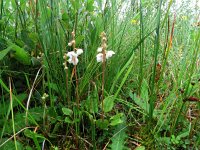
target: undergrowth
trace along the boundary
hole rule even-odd
[[[200,149],[200,60],[199,1],[193,2],[185,0],[181,3],[171,0],[154,0],[150,1],[144,0],[58,0],[0,0],[0,109],[0,149],[5,150],[40,150],[50,149],[55,150],[62,149],[96,149],[127,150],[134,149],[138,150],[151,149]]]

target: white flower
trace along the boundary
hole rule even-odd
[[[78,63],[78,57],[77,59],[78,55],[73,51],[69,52],[67,54],[68,58],[69,56],[68,62],[74,64],[72,65],[77,65]]]
[[[103,53],[100,53],[96,55],[97,62],[103,62]],[[108,58],[113,57],[111,56],[115,54],[115,52],[111,51],[106,51],[106,59],[110,59]]]
[[[79,55],[83,53],[83,50],[81,49],[77,49],[75,53],[75,51],[71,51],[67,53],[68,58],[69,56],[68,62],[74,64],[72,65],[77,65],[79,61],[78,58]]]
[[[112,51],[106,51],[106,59],[107,59],[111,57],[112,57],[112,55],[116,54]]]
[[[81,49],[77,49],[76,52],[78,56],[83,53],[83,50]]]
[[[102,52],[102,47],[99,47],[97,50],[97,52]]]
[[[103,62],[103,55],[104,54],[100,53],[96,55],[97,62]]]

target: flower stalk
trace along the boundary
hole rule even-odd
[[[63,64],[66,71],[67,76],[66,79],[67,80],[68,80],[68,76],[67,69],[68,71],[67,62],[74,65],[72,72],[72,77],[70,78],[73,78],[73,74],[75,76],[76,84],[76,88],[75,92],[76,98],[76,103],[78,106],[79,108],[79,102],[80,104],[79,100],[78,87],[78,82],[77,69],[77,65],[79,61],[78,58],[78,56],[82,54],[83,52],[83,50],[79,48],[76,48],[75,33],[76,32],[72,31],[72,42],[71,40],[68,44],[68,46],[72,46],[73,47],[73,51],[71,51],[66,54],[65,53],[63,57],[65,61]],[[67,86],[68,88],[68,84],[67,82]],[[69,104],[69,99],[68,102]]]
[[[107,51],[107,40],[106,33],[104,32],[102,32],[100,36],[101,36],[101,48],[100,46],[97,50],[98,53],[96,57],[97,61],[98,62],[102,62],[102,93],[101,97],[102,101],[102,113],[101,117],[103,121],[104,119],[104,101],[103,103],[104,97],[104,93],[105,79],[106,63],[106,59],[109,59],[112,55],[116,54],[112,51]]]
[[[102,116],[101,117],[103,121],[104,119],[104,101],[103,103],[104,97],[104,91],[105,77],[106,62],[105,58],[106,60],[106,53],[107,43],[106,45],[107,40],[105,32],[103,32],[101,33],[102,43],[102,55],[103,53],[102,57],[103,55],[102,59],[103,57],[102,61],[103,59],[102,68]]]

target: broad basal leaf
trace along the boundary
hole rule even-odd
[[[112,96],[105,98],[103,102],[104,103],[103,108],[104,106],[103,110],[104,108],[104,112],[108,112],[112,110],[114,106],[114,97],[110,97]]]

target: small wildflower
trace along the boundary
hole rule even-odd
[[[73,46],[73,51],[71,51],[66,54],[65,53],[63,57],[65,61],[65,64],[62,65],[64,65],[64,69],[66,70],[68,69],[67,66],[66,61],[69,63],[73,64],[75,66],[78,64],[79,60],[78,61],[78,56],[82,54],[83,53],[83,49],[79,48],[76,48],[75,34],[74,30],[71,34],[72,34],[72,39],[68,44],[68,46]]]
[[[97,62],[103,62],[103,53],[100,53],[96,55]],[[116,53],[112,51],[106,51],[106,55],[105,53],[106,57],[106,59],[108,59],[113,56],[111,55],[114,55]]]
[[[97,60],[97,62],[103,62],[103,55],[104,54],[101,53],[97,54],[96,58]]]
[[[106,59],[111,58],[109,57],[113,57],[111,56],[115,54],[115,52],[111,51],[106,51]]]
[[[77,51],[76,52],[72,51],[68,52],[67,55],[69,57],[68,62],[74,64],[72,65],[77,65],[79,61],[78,58],[78,56],[82,54],[83,52],[83,50],[81,49],[77,49]]]
[[[99,47],[97,50],[97,52],[102,52],[102,47]]]
[[[74,64],[72,65],[77,65],[78,63],[78,57],[77,59],[78,55],[73,51],[71,51],[67,53],[68,58],[69,56],[68,62]]]
[[[103,32],[101,34],[101,47],[98,47],[97,51],[98,53],[96,56],[97,63],[98,62],[102,62],[107,61],[103,59],[108,59],[113,55],[116,53],[110,50],[110,51],[105,50],[107,49],[107,41],[106,34],[107,33]],[[105,54],[105,58],[104,57]]]
[[[83,50],[81,49],[77,49],[76,52],[78,56],[83,53]]]
[[[49,95],[45,93],[44,93],[42,97],[40,98],[43,100],[45,100]]]

